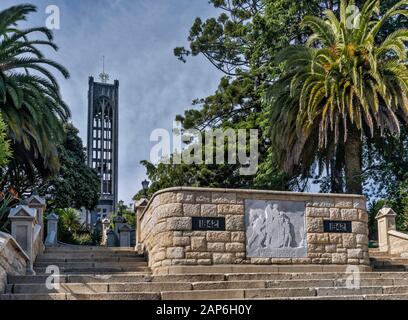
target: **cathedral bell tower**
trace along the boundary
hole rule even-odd
[[[97,211],[99,217],[103,219],[110,216],[116,212],[118,200],[118,143],[119,123],[118,119],[119,115],[119,81],[115,80],[113,84],[108,83],[109,77],[104,71],[100,76],[101,82],[95,82],[93,77],[89,77],[88,108],[88,139],[87,143],[88,161],[88,166],[95,169],[98,173],[101,183],[101,195]]]

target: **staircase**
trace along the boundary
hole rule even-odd
[[[408,273],[391,268],[383,268],[376,262],[395,257],[386,257],[374,251],[376,270],[381,272],[360,273],[361,280],[359,288],[350,289],[346,287],[346,280],[350,275],[342,273],[246,273],[244,265],[241,273],[211,273],[153,276],[144,258],[136,254],[133,249],[115,248],[73,247],[59,247],[57,248],[48,248],[45,253],[38,258],[35,264],[36,276],[9,276],[6,294],[0,295],[0,300],[184,300],[263,299],[321,300],[332,299],[363,300],[396,299],[408,300]],[[61,271],[59,289],[48,290],[45,284],[49,274],[45,274],[48,265],[58,266]],[[395,260],[398,266],[400,258]]]
[[[370,249],[370,258],[372,267],[376,271],[397,271],[401,272],[408,271],[408,255],[392,255],[387,253],[383,253],[375,249]]]

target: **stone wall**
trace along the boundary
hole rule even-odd
[[[399,255],[408,252],[408,234],[407,234],[393,230],[388,232],[389,242],[389,252],[390,254]]]
[[[26,273],[26,269],[29,259],[28,257],[14,239],[14,238],[7,234],[0,231],[0,294],[4,292],[7,281],[7,275],[23,275]]]
[[[264,191],[190,188],[174,188],[157,192],[139,218],[140,238],[143,248],[148,254],[150,267],[155,271],[163,267],[178,266],[248,265],[369,265],[368,246],[368,216],[366,210],[366,199],[360,196],[342,195],[327,195]],[[247,258],[246,245],[245,204],[246,200],[287,201],[304,201],[306,206],[305,221],[307,236],[307,256],[302,258]],[[226,231],[192,231],[192,217],[225,217],[226,225]],[[352,233],[324,233],[324,220],[347,221],[352,221]]]

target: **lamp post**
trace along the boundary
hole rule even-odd
[[[145,197],[147,198],[147,193],[149,186],[150,182],[149,184],[149,181],[145,180],[142,182],[142,185]]]
[[[125,201],[121,200],[119,202],[119,216],[122,217],[123,211],[124,202]]]

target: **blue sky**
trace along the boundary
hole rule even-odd
[[[152,131],[158,128],[171,129],[175,116],[190,108],[192,99],[206,96],[214,92],[221,76],[203,57],[191,58],[185,65],[173,56],[173,48],[177,46],[188,46],[187,38],[190,27],[197,16],[204,19],[217,14],[216,10],[205,0],[33,0],[20,1],[11,0],[1,0],[0,10],[12,5],[30,2],[38,6],[38,11],[29,18],[29,25],[45,25],[46,17],[45,8],[49,5],[57,5],[61,12],[61,29],[55,31],[55,40],[60,49],[57,53],[49,52],[49,57],[60,62],[70,70],[72,77],[68,80],[60,79],[62,94],[72,111],[72,122],[80,130],[81,136],[86,144],[87,95],[88,77],[92,75],[97,78],[102,69],[102,56],[106,55],[106,70],[112,81],[117,78],[120,82],[120,127],[119,198],[129,203],[145,177],[145,169],[140,164],[140,160],[149,159],[152,144],[149,139]]]

